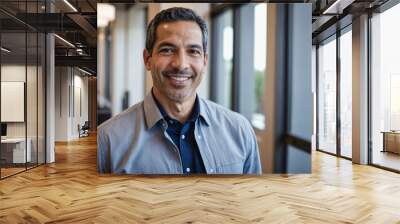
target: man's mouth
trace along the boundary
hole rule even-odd
[[[192,77],[186,76],[167,76],[167,77],[176,81],[178,81],[182,82],[187,80],[191,78]]]
[[[193,77],[191,74],[183,73],[166,73],[168,74],[163,74],[170,82],[173,86],[180,87],[187,86],[190,79],[194,78]]]

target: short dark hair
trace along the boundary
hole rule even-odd
[[[155,16],[149,24],[147,28],[146,41],[146,49],[151,55],[156,39],[156,29],[161,23],[179,21],[191,21],[196,22],[199,26],[201,30],[202,34],[202,38],[203,52],[205,53],[207,52],[208,32],[207,26],[203,18],[196,14],[193,10],[185,8],[179,7],[172,7],[174,8],[169,8],[161,11]]]

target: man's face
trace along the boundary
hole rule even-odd
[[[200,28],[195,22],[189,21],[175,21],[177,22],[160,23],[156,30],[156,40],[152,52],[148,52],[144,49],[144,59],[147,70],[151,71],[153,82],[153,86],[162,94],[172,101],[181,103],[195,95],[196,90],[200,83],[203,75],[204,70],[207,64],[208,56],[204,54],[202,42],[202,33]]]

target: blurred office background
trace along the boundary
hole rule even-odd
[[[77,1],[29,0],[1,0],[0,5],[1,128],[0,161],[0,178],[7,177],[40,165],[55,162],[55,143],[73,141],[82,137],[81,132],[90,131],[95,134],[97,121],[102,122],[141,100],[151,87],[151,79],[143,67],[142,51],[144,47],[146,25],[156,13],[163,9],[177,5],[192,8],[206,19],[210,30],[210,62],[199,90],[200,95],[244,115],[253,126],[257,136],[265,172],[310,172],[310,148],[358,163],[396,171],[400,170],[399,76],[400,72],[396,55],[399,50],[399,31],[396,26],[400,13],[400,5],[397,0],[362,1],[312,0],[307,4],[265,4],[261,3],[243,4],[174,4],[170,3],[132,4],[117,3],[105,5],[93,0]],[[129,1],[103,0],[100,2],[127,2]],[[99,104],[97,117],[97,99]]]
[[[61,144],[78,139],[88,130],[95,134],[97,125],[141,100],[151,87],[151,79],[143,67],[142,51],[144,47],[146,25],[157,12],[168,7],[181,6],[192,8],[206,19],[210,30],[210,62],[199,90],[200,95],[244,115],[253,126],[257,136],[265,172],[310,172],[310,149],[330,154],[360,164],[367,164],[398,172],[400,168],[399,69],[396,55],[399,50],[399,31],[396,27],[400,13],[400,5],[397,0],[344,1],[340,0],[311,0],[306,4],[265,4],[261,3],[243,4],[174,4],[170,3],[124,4],[125,0],[103,0],[99,2],[121,2],[109,5],[99,4],[94,0],[31,0],[1,0],[0,5],[0,73],[1,106],[0,178],[7,177],[40,165],[55,162],[55,141]],[[97,117],[97,100],[99,104]]]
[[[191,8],[206,20],[209,30],[209,64],[197,93],[202,97],[211,100],[243,115],[250,121],[257,135],[264,168],[264,172],[283,172],[306,173],[311,171],[310,161],[312,126],[311,53],[311,4],[268,4],[263,3],[233,4],[155,3],[121,4],[98,4],[98,87],[97,91],[98,109],[98,125],[142,100],[152,87],[151,75],[145,70],[142,55],[145,45],[146,25],[161,10],[176,6]]]
[[[0,74],[1,106],[0,180],[41,165],[55,161],[55,143],[75,140],[81,138],[82,128],[86,124],[85,135],[89,129],[96,131],[96,67],[97,9],[95,0],[82,1],[22,0],[0,0]]]

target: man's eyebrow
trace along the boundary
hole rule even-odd
[[[162,43],[161,42],[158,46],[158,49],[162,47],[174,47],[175,49],[176,46],[174,44],[166,42]]]
[[[197,44],[190,44],[186,47],[188,48],[192,48],[190,49],[196,48],[200,50],[202,50],[202,46]]]

